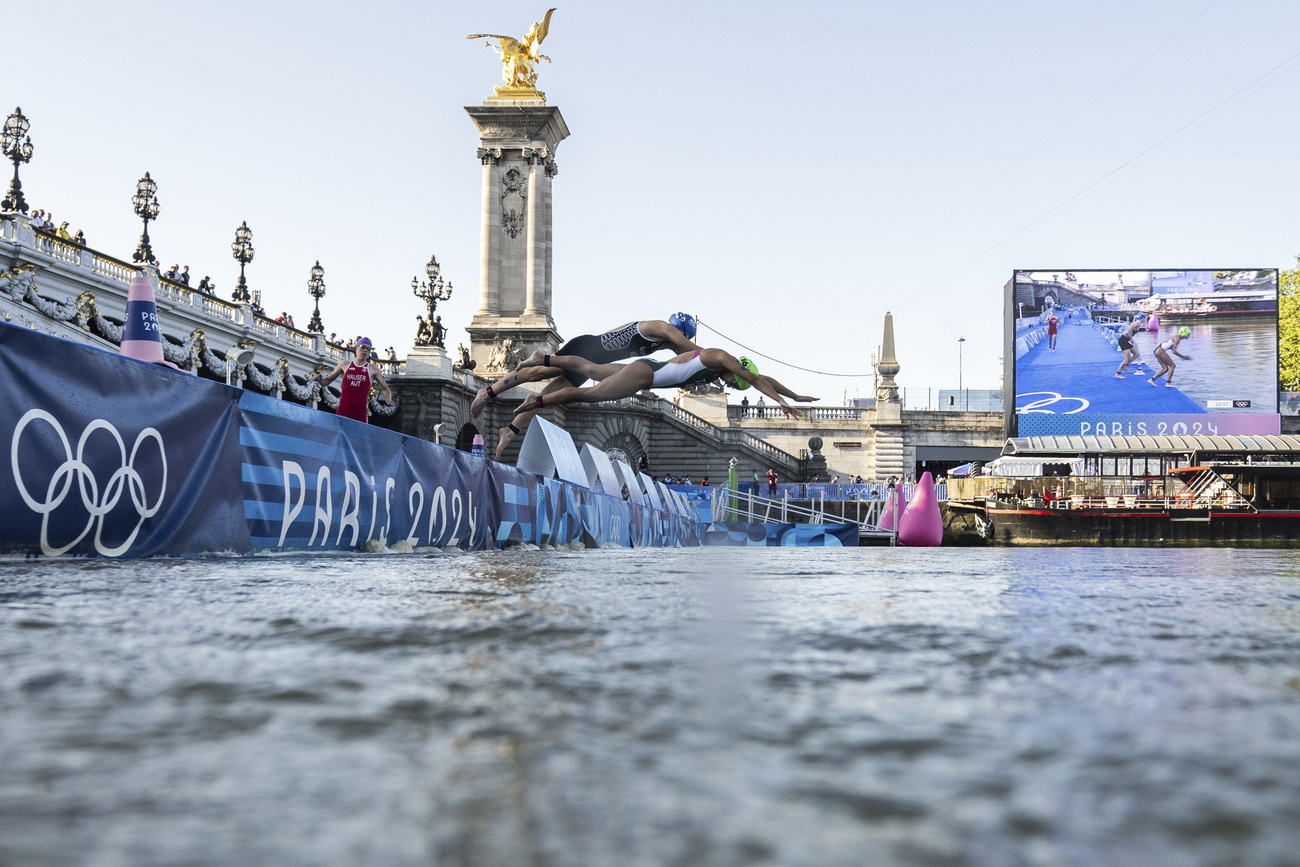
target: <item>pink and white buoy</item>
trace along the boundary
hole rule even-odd
[[[149,363],[165,365],[174,369],[180,368],[164,359],[162,340],[157,311],[155,292],[146,272],[142,270],[136,273],[129,287],[123,328],[123,335],[118,352],[124,356]]]
[[[938,547],[942,544],[943,524],[933,478],[930,472],[925,472],[916,486],[909,503],[899,521],[898,536],[899,544],[910,547]]]

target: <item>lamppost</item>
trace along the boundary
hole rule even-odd
[[[27,132],[31,124],[18,107],[5,121],[0,141],[4,155],[14,162],[14,174],[6,197],[0,204],[0,209],[27,213],[28,207],[21,190],[21,183],[19,179],[19,165],[30,161],[34,149]]]
[[[232,245],[232,255],[240,264],[240,275],[232,297],[234,301],[241,303],[249,302],[253,299],[247,288],[244,269],[247,263],[251,262],[254,257],[254,250],[251,243],[252,233],[244,220],[236,230],[234,243]]]
[[[157,186],[147,171],[145,176],[138,181],[136,193],[132,199],[134,213],[143,219],[143,230],[141,240],[133,256],[134,261],[146,264],[155,263],[148,236],[147,227],[149,222],[157,218],[160,206],[156,196]]]
[[[959,345],[959,394],[963,392],[962,360],[963,345],[965,341],[965,337],[959,337],[958,343]]]
[[[308,327],[308,332],[323,333],[323,326],[319,312],[319,301],[326,293],[326,287],[324,281],[324,270],[318,259],[311,269],[308,284],[308,292],[315,300],[315,309]]]
[[[413,277],[412,284],[413,294],[426,302],[428,320],[417,329],[416,344],[442,346],[442,336],[434,325],[434,313],[438,301],[446,300],[451,297],[453,290],[452,284],[440,277],[440,268],[435,254],[425,266],[428,283],[419,282],[418,277]]]

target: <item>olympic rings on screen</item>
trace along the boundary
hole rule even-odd
[[[1076,397],[1064,397],[1060,393],[1047,391],[1024,393],[1016,395],[1017,405],[1016,412],[1024,414],[1034,413],[1049,414],[1074,414],[1085,411],[1090,404],[1087,399]],[[1065,405],[1069,406],[1071,402],[1077,402],[1077,408],[1062,411],[1048,408],[1065,401]],[[1021,399],[1033,396],[1034,395],[1047,395],[1047,397],[1037,399],[1023,405],[1018,404]]]
[[[94,548],[103,556],[121,556],[133,544],[144,522],[159,512],[167,487],[167,460],[161,434],[153,427],[145,428],[137,435],[128,458],[124,441],[117,429],[105,419],[93,419],[81,434],[74,458],[68,437],[55,417],[45,410],[33,409],[23,415],[15,427],[11,445],[11,466],[16,487],[24,503],[42,517],[40,543],[43,554],[57,556],[72,549],[94,529]],[[19,459],[20,440],[27,426],[39,419],[54,428],[66,456],[50,477],[43,502],[33,496],[24,482]],[[50,514],[61,505],[71,490],[74,476],[82,503],[88,514],[87,523],[78,536],[66,545],[56,547],[50,544],[48,536]],[[88,441],[93,433],[103,430],[117,443],[121,464],[102,487],[84,458]],[[104,519],[119,503],[124,492],[128,493],[139,520],[125,542],[111,547],[103,542]],[[146,438],[156,442],[162,467],[162,476],[156,501],[149,505],[144,479],[133,465]]]

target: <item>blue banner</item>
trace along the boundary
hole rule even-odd
[[[249,552],[248,533],[238,509],[239,478],[228,469],[238,463],[234,403],[226,386],[5,324],[0,329],[0,398],[8,409],[0,423],[0,441],[9,445],[7,472],[0,472],[0,550],[26,553],[142,557],[216,551]]]

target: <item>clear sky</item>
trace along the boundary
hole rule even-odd
[[[564,338],[685,309],[730,338],[780,361],[850,378],[805,373],[755,355],[761,369],[830,404],[871,390],[870,353],[891,310],[908,403],[924,402],[924,389],[956,387],[960,336],[967,387],[1000,387],[1002,288],[1014,269],[1292,267],[1299,252],[1300,4],[1292,0],[945,2],[667,2],[639,4],[557,0],[538,85],[561,110],[572,134],[558,149],[554,197],[554,317]],[[227,298],[238,274],[229,246],[242,219],[253,229],[256,255],[247,275],[271,315],[287,309],[303,327],[309,317],[308,272],[318,258],[326,271],[325,329],[408,350],[421,306],[409,283],[435,253],[456,293],[440,307],[453,349],[478,305],[479,166],[475,129],[462,107],[482,102],[501,80],[498,57],[468,32],[523,34],[545,4],[234,2],[8,4],[0,17],[6,56],[0,110],[20,105],[31,120],[35,157],[21,172],[28,201],[85,231],[91,247],[128,259],[140,234],[129,200],[146,170],[158,181],[162,215],[150,231],[158,258],[212,277]],[[745,352],[705,327],[699,342]]]

